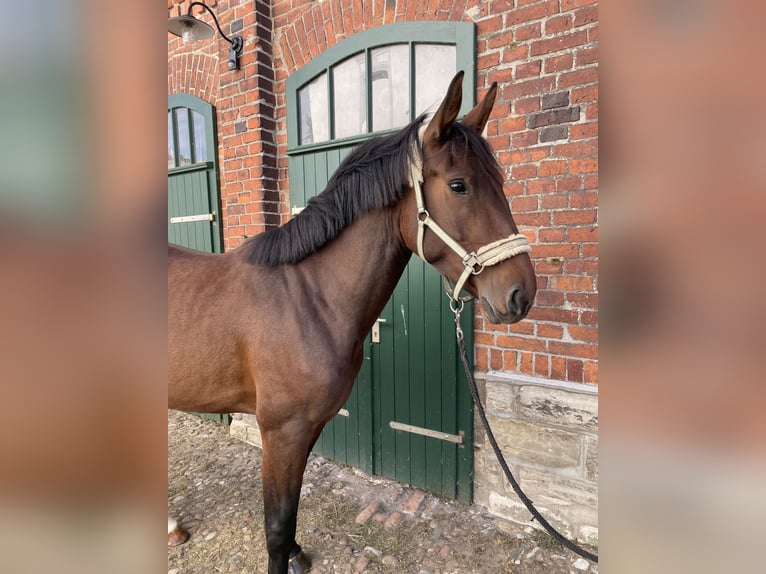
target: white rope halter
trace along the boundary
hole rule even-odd
[[[450,292],[446,278],[444,282],[447,294],[453,301],[459,299],[460,292],[470,275],[479,275],[485,267],[495,265],[518,254],[531,252],[531,248],[523,234],[513,234],[507,237],[480,247],[477,252],[468,252],[463,248],[442,228],[433,220],[425,207],[422,186],[423,177],[422,152],[414,145],[413,154],[414,160],[410,165],[410,183],[415,191],[417,207],[418,232],[417,239],[417,253],[422,260],[427,262],[423,250],[423,242],[426,226],[454,252],[460,257],[464,266],[464,270]]]

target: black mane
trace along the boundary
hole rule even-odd
[[[412,159],[412,143],[416,142],[418,129],[424,120],[423,115],[397,133],[368,140],[356,148],[340,165],[333,175],[322,193],[310,199],[302,212],[282,226],[268,230],[248,240],[242,247],[251,263],[272,266],[297,263],[318,250],[337,235],[359,216],[371,211],[393,206],[403,197],[407,190],[409,175],[409,163]]]

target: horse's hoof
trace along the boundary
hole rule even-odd
[[[180,545],[186,542],[190,535],[179,526],[176,526],[172,531],[168,533],[168,546],[171,547]]]
[[[311,563],[307,556],[301,551],[300,551],[289,559],[289,574],[304,574],[310,571]]]

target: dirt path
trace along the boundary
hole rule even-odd
[[[370,476],[312,454],[305,474],[298,520],[298,540],[313,562],[312,574],[347,573],[360,572],[410,574],[484,573],[545,574],[597,572],[597,567],[558,547],[547,535],[486,514],[481,507],[462,505],[389,480]],[[189,543],[168,550],[168,574],[208,574],[222,572],[265,573],[267,560],[262,522],[260,450],[230,437],[226,427],[198,417],[172,411],[168,415],[169,512],[192,534]]]

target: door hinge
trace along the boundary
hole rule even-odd
[[[464,432],[462,431],[456,435],[407,424],[394,421],[390,421],[389,425],[392,429],[399,430],[445,441],[454,443],[460,446],[464,446]]]
[[[207,221],[211,221],[211,222],[215,220],[215,212],[210,213],[194,215],[173,217],[170,218],[170,224],[193,222]]]

